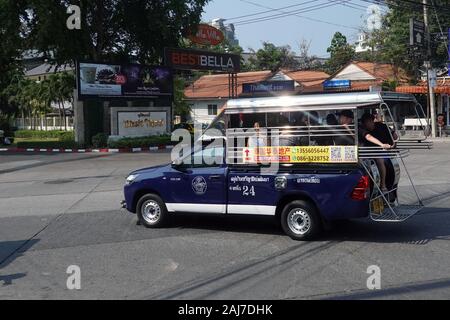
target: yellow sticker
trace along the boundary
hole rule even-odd
[[[243,158],[245,163],[354,163],[358,162],[357,150],[357,146],[280,146],[276,147],[244,148]]]

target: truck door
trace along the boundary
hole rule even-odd
[[[230,169],[228,176],[228,197],[227,214],[244,214],[267,215],[275,215],[278,194],[274,187],[274,175],[262,175],[259,169],[249,170]]]
[[[167,173],[166,178],[168,181],[171,202],[166,204],[169,212],[217,213],[218,214],[226,214],[226,176],[227,170],[223,161],[224,151],[224,147],[216,147],[198,151],[191,156],[191,164],[184,164],[176,168],[173,168],[171,172]],[[217,159],[216,163],[210,165],[204,161],[209,157]],[[222,156],[222,160],[218,159]]]

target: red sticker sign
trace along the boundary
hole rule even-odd
[[[188,35],[188,39],[197,44],[204,45],[211,45],[213,46],[221,44],[224,40],[224,35],[222,31],[216,28],[206,24],[199,24],[197,30],[195,34],[192,32]]]

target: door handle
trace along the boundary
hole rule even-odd
[[[214,181],[222,179],[221,178],[221,176],[219,175],[211,175],[213,176],[209,176],[209,180],[214,180]]]

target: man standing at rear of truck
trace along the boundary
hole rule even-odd
[[[398,138],[397,134],[395,132],[391,132],[388,126],[381,122],[375,122],[375,116],[366,112],[361,119],[362,128],[360,129],[361,141],[364,146],[369,147],[380,147],[384,149],[390,149],[394,146],[395,142]],[[378,168],[380,172],[381,179],[381,183],[380,187],[383,193],[387,193],[388,191],[386,185],[386,174],[387,170],[386,168],[385,159],[375,159]]]

